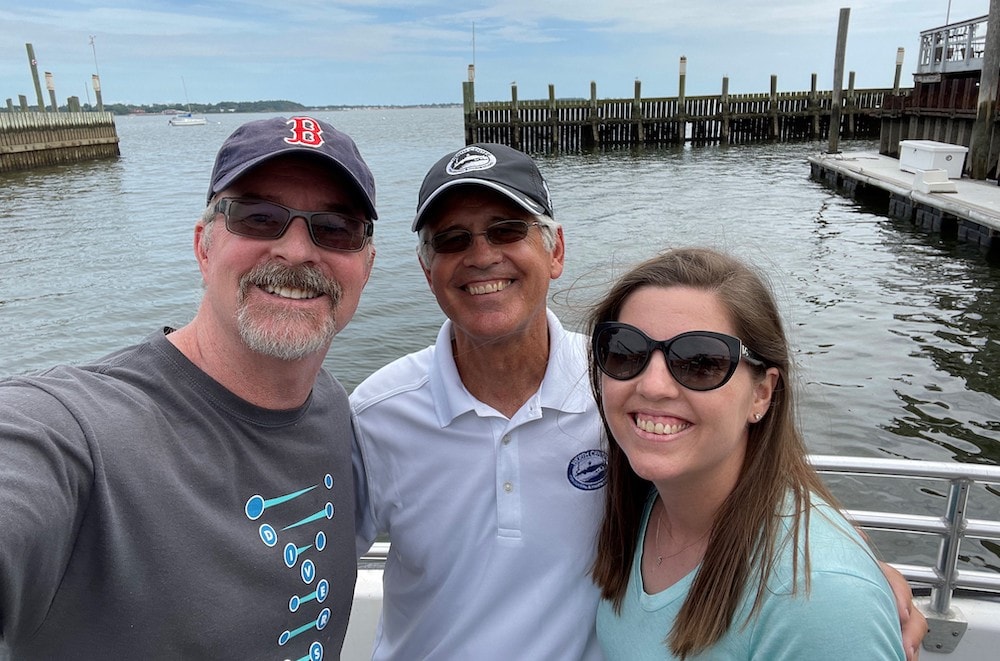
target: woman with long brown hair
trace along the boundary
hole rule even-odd
[[[598,636],[609,661],[617,659],[905,659],[892,592],[867,545],[836,508],[836,502],[806,460],[806,449],[795,422],[788,346],[775,300],[763,277],[738,260],[708,249],[677,249],[644,262],[622,276],[592,312],[591,382],[609,440],[609,479],[593,577],[604,597],[598,613]]]

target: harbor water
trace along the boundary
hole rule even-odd
[[[823,143],[691,147],[538,157],[567,239],[567,269],[551,288],[551,307],[573,328],[614,276],[639,260],[671,246],[705,245],[729,251],[756,264],[769,274],[782,306],[795,353],[801,422],[811,452],[997,464],[1000,456],[1000,268],[988,264],[974,248],[949,242],[864,208],[809,179],[807,156],[825,150]],[[264,115],[213,115],[206,126],[171,127],[162,116],[117,117],[122,158],[1,175],[0,221],[4,234],[0,265],[0,376],[37,370],[56,362],[87,362],[166,325],[179,326],[193,317],[202,288],[193,252],[192,228],[203,208],[214,154],[225,137],[239,124]],[[423,172],[444,153],[462,146],[462,114],[459,108],[386,108],[315,113],[353,136],[371,166],[378,184],[377,259],[355,320],[336,340],[325,364],[349,389],[385,362],[432,343],[443,318],[419,269],[410,225]],[[962,557],[979,568],[1000,566],[998,548],[987,543]],[[886,495],[875,491],[855,493],[850,506],[874,508]],[[844,151],[877,151],[877,143],[840,143]],[[1000,519],[1000,496],[985,515]]]

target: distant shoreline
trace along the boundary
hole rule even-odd
[[[242,113],[289,113],[379,109],[448,108],[462,107],[460,103],[391,104],[338,105],[308,106],[287,100],[269,100],[265,101],[249,101],[237,102],[225,101],[213,104],[182,103],[156,104],[139,104],[103,103],[104,110],[117,116],[170,115],[189,112],[200,115]],[[97,106],[89,104],[81,104],[81,110],[85,112],[97,111]],[[32,113],[38,110],[37,106],[30,106],[26,109]],[[68,112],[67,106],[60,106],[59,112]],[[0,107],[0,112],[7,112],[6,108]],[[21,110],[15,107],[15,112]]]

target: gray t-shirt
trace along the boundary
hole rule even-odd
[[[308,401],[297,410],[265,410],[240,399],[195,367],[159,332],[141,343],[113,354],[90,366],[56,368],[38,375],[0,380],[0,630],[15,659],[246,659],[338,658],[347,626],[356,577],[350,448],[352,436],[346,392],[325,370],[321,372]]]

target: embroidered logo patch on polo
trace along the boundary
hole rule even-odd
[[[599,489],[606,485],[607,478],[608,456],[605,451],[596,449],[582,452],[578,454],[569,462],[567,476],[571,484],[576,488],[587,491]]]

